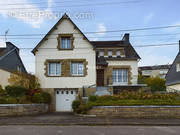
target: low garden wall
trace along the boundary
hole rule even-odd
[[[117,116],[123,118],[180,118],[180,106],[96,106],[89,110],[88,113],[89,115],[104,116]]]
[[[48,104],[0,104],[0,116],[14,116],[29,115],[39,114],[46,113],[49,111],[49,107]]]

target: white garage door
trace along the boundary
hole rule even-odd
[[[72,108],[72,102],[76,99],[77,91],[78,90],[56,90],[56,111],[63,112],[69,112],[73,111]]]

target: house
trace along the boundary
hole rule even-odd
[[[10,42],[6,42],[6,47],[4,48],[0,48],[0,77],[1,75],[0,84],[1,85],[4,87],[7,85],[9,85],[8,79],[9,79],[11,73],[15,71],[19,71],[22,72],[27,73],[27,72],[21,59],[19,55],[19,48],[18,48]]]
[[[166,76],[166,81],[167,91],[171,92],[172,91],[180,91],[180,40],[179,43],[179,51],[173,63],[168,72]]]
[[[148,66],[143,66],[138,68],[139,74],[143,76],[144,77],[148,78],[149,77],[154,77],[159,76],[161,78],[165,79],[165,77],[167,73],[171,66],[170,64],[168,65],[162,65]]]
[[[53,27],[38,44],[32,51],[35,56],[35,74],[39,79],[41,86],[43,90],[49,92],[52,96],[53,100],[51,106],[51,111],[72,111],[72,106],[71,108],[72,101],[76,98],[77,94],[83,93],[83,95],[88,95],[96,92],[96,90],[101,90],[107,89],[108,85],[108,91],[113,94],[122,89],[126,89],[133,88],[138,86],[137,82],[138,72],[138,62],[140,58],[132,46],[129,41],[129,34],[125,34],[124,38],[120,41],[90,41],[73,22],[69,17],[65,14]]]

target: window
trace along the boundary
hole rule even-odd
[[[117,49],[116,54],[119,58],[121,54],[119,49],[118,51]]]
[[[177,72],[180,72],[180,63],[177,63],[176,68]]]
[[[49,63],[48,68],[48,75],[51,76],[60,76],[61,74],[61,64],[59,63]]]
[[[84,64],[82,63],[73,63],[75,62],[71,63],[71,74],[75,76],[83,76],[84,74]]]
[[[127,84],[128,82],[128,69],[116,69],[114,70],[113,71],[113,83],[116,84]]]
[[[101,50],[99,53],[99,56],[104,56],[104,51]]]
[[[108,56],[111,57],[112,55],[112,51],[110,49],[108,52]]]
[[[21,68],[18,64],[17,69],[17,71],[21,72]]]
[[[63,49],[71,49],[71,37],[61,37],[61,44],[60,48]]]

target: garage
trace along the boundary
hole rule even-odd
[[[72,108],[72,102],[76,99],[77,91],[78,90],[56,90],[56,111],[59,112],[69,112],[73,111]]]

